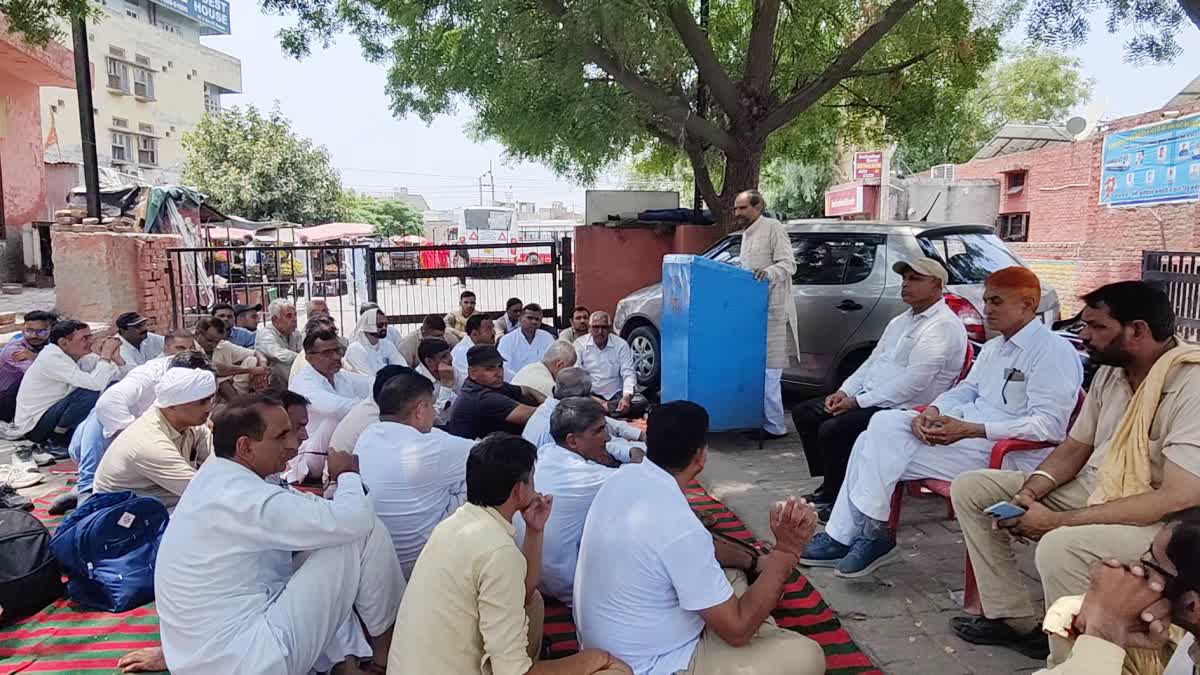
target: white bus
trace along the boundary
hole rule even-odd
[[[495,244],[490,248],[468,250],[470,264],[550,264],[552,260],[549,246],[536,247],[519,246],[520,243],[544,243],[558,240],[571,234],[576,223],[572,221],[551,221],[518,223],[514,209],[504,207],[467,207],[462,209],[458,219],[457,233],[449,238],[461,244]]]

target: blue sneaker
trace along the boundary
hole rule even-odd
[[[850,550],[849,546],[840,543],[822,531],[814,536],[804,550],[800,559],[800,564],[812,567],[837,567]]]
[[[849,553],[837,564],[836,576],[844,578],[857,578],[867,576],[882,566],[895,561],[897,557],[895,542],[889,539],[870,539],[859,537],[852,542]]]

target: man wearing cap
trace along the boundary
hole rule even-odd
[[[757,280],[768,282],[768,292],[765,387],[764,392],[764,430],[766,439],[780,439],[787,435],[786,419],[782,401],[781,378],[783,371],[799,353],[797,318],[792,288],[792,278],[796,270],[795,256],[788,233],[778,220],[764,216],[765,200],[758,190],[748,190],[737,195],[734,204],[734,220],[739,227],[744,228],[739,263],[741,267],[752,272]]]
[[[1084,374],[1073,346],[1036,318],[1042,290],[1035,274],[1022,266],[1001,269],[986,277],[984,291],[984,316],[988,329],[1000,334],[985,344],[966,379],[936,398],[921,414],[908,410],[888,410],[876,414],[854,444],[844,486],[836,500],[825,533],[815,536],[806,548],[801,563],[816,566],[837,567],[838,576],[853,578],[865,576],[895,558],[894,532],[889,531],[890,500],[897,482],[927,478],[951,480],[965,471],[987,467],[994,443],[1011,438],[1054,444],[1063,440]],[[1015,453],[1015,467],[1032,472],[1050,450]]]
[[[968,341],[962,322],[946,304],[943,295],[948,276],[944,267],[932,258],[921,258],[910,262],[900,261],[893,265],[893,271],[902,276],[901,299],[910,309],[890,321],[868,359],[830,396],[807,400],[791,410],[802,443],[811,475],[824,477],[823,485],[805,498],[828,513],[840,490],[854,443],[875,413],[887,409],[907,409],[927,405],[956,381],[963,367]]]
[[[516,386],[504,382],[504,359],[493,345],[476,345],[467,351],[468,376],[457,399],[451,409],[447,431],[462,438],[477,439],[497,431],[506,431],[519,434],[536,409],[544,400],[544,396],[531,388]]]
[[[116,322],[117,331],[121,345],[120,352],[124,365],[119,368],[118,373],[119,377],[123,377],[132,369],[160,356],[163,350],[164,340],[163,336],[149,331],[150,325],[149,319],[135,312],[128,312],[117,317]]]
[[[239,346],[254,347],[256,344],[256,333],[259,323],[259,313],[263,309],[261,304],[248,305],[246,304],[239,304],[234,306],[234,313],[235,327],[251,332],[250,344]]]
[[[217,389],[216,376],[209,370],[184,368],[168,368],[157,385],[155,405],[120,434],[105,453],[96,472],[93,488],[96,493],[131,491],[140,496],[156,497],[171,511],[198,469],[212,452],[212,442],[207,423]]]
[[[253,349],[255,343],[255,335],[253,330],[237,326],[237,308],[246,308],[246,305],[240,305],[236,308],[228,303],[218,303],[213,305],[210,315],[221,320],[230,328],[226,340],[240,347]],[[253,311],[257,312],[262,306],[258,305]]]

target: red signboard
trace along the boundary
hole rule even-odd
[[[845,216],[863,213],[865,209],[863,185],[859,184],[844,184],[833,187],[825,192],[825,216]]]
[[[870,152],[856,152],[854,156],[854,167],[853,178],[856,180],[878,180],[882,178],[883,170],[883,153],[878,151],[872,151]]]

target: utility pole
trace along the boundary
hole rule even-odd
[[[491,166],[491,162],[489,162],[489,170],[481,175],[478,180],[479,182],[479,206],[495,206],[495,181]],[[484,189],[485,185],[484,178],[489,178],[491,202],[487,204],[484,203]]]
[[[707,88],[702,77],[698,71],[696,101],[697,117],[705,118],[707,103]],[[693,181],[694,186],[693,199],[694,221],[699,223],[701,215],[702,196],[695,175]],[[708,34],[709,12],[709,0],[700,0],[700,16],[699,25],[706,38]]]
[[[87,28],[84,17],[77,17],[72,20],[72,29],[76,88],[79,110],[84,181],[88,218],[100,218],[100,203],[95,124],[93,108],[91,71],[88,50]]]

